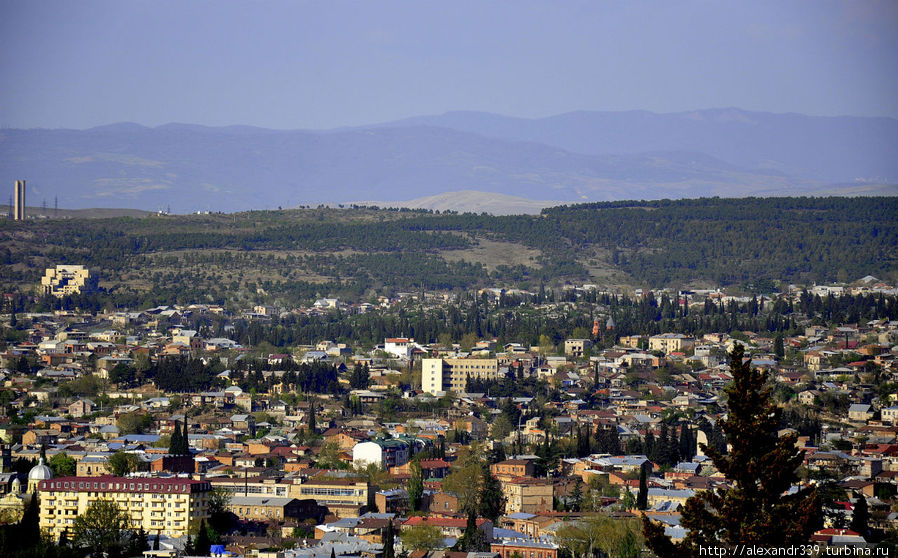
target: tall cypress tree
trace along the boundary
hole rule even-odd
[[[606,434],[606,452],[614,455],[618,455],[621,453],[620,440],[617,428],[617,424],[612,424],[611,427]]]
[[[650,460],[655,461],[655,452],[656,440],[654,434],[651,430],[647,430],[644,441],[644,453]]]
[[[204,518],[200,525],[194,548],[197,555],[202,556],[206,556],[210,554],[211,544]]]
[[[176,420],[173,431],[170,438],[169,453],[173,455],[181,455],[182,441],[182,435],[180,421]]]
[[[806,544],[812,534],[823,525],[822,509],[814,488],[803,489],[791,494],[786,493],[798,479],[796,471],[803,461],[804,452],[796,449],[796,435],[778,436],[780,409],[773,403],[766,372],[751,369],[750,362],[743,359],[745,349],[738,343],[730,354],[730,364],[733,380],[725,389],[727,396],[728,418],[720,422],[733,449],[725,455],[711,447],[703,447],[715,466],[732,484],[726,489],[702,491],[688,500],[681,515],[681,524],[687,531],[686,537],[676,545],[664,532],[664,528],[643,516],[643,525],[647,546],[660,558],[700,555],[700,548],[763,544],[769,547],[790,547]]]
[[[851,530],[856,532],[863,536],[867,537],[869,518],[869,508],[865,496],[861,493],[857,495],[857,499],[854,506],[850,528]]]
[[[185,414],[185,418],[183,426],[183,431],[181,443],[181,451],[180,455],[190,455],[189,443],[188,430],[188,420]]]
[[[640,469],[639,487],[639,491],[637,496],[636,505],[638,509],[643,510],[647,509],[647,492],[648,488],[647,483],[647,464],[643,463]]]
[[[652,460],[661,463],[662,465],[669,464],[668,458],[669,454],[669,442],[670,444],[668,427],[666,423],[662,423],[659,437],[655,449],[655,454]]]
[[[492,474],[488,465],[485,462],[482,466],[482,478],[479,507],[479,515],[491,520],[495,524],[499,516],[503,514],[505,509],[505,499],[501,484]]]
[[[688,425],[684,423],[681,427],[679,442],[679,456],[683,461],[690,460],[694,457],[692,435]]]
[[[407,487],[409,498],[409,504],[413,512],[421,509],[424,490],[423,477],[423,471],[419,461],[414,459],[410,466],[410,471],[411,475]]]
[[[383,558],[395,558],[394,542],[395,536],[392,520],[389,520],[386,532],[383,538]]]
[[[315,400],[311,398],[309,407],[308,430],[310,436],[314,436],[316,433],[316,428],[315,405]]]

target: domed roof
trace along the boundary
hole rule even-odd
[[[28,475],[29,481],[34,480],[49,480],[53,478],[52,470],[48,466],[44,464],[43,458],[40,458],[39,463],[34,467],[30,471]]]

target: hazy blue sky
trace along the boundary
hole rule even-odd
[[[625,2],[429,1],[306,2],[204,1],[0,1],[0,124],[15,127],[86,127],[122,121],[154,125],[175,121],[210,125],[247,124],[278,128],[322,128],[369,123],[451,110],[479,110],[536,118],[569,111],[644,109],[663,112],[730,106],[775,112],[898,117],[898,1],[629,1]]]

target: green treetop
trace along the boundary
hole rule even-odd
[[[675,544],[665,535],[662,527],[643,517],[646,542],[659,558],[682,556],[698,556],[700,546],[731,547],[741,544],[761,545],[769,547],[788,547],[807,543],[813,533],[822,526],[821,506],[813,489],[803,489],[791,494],[786,494],[798,479],[796,471],[803,461],[804,451],[797,451],[795,435],[778,436],[780,410],[772,401],[766,373],[751,369],[750,360],[745,360],[743,347],[738,343],[730,354],[733,381],[725,390],[727,395],[728,417],[720,422],[731,450],[726,454],[703,445],[705,452],[729,482],[730,488],[704,491],[689,499],[682,513],[681,524],[689,532],[682,542]]]

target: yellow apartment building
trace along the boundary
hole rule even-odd
[[[40,529],[47,532],[56,540],[67,527],[71,533],[75,517],[86,512],[91,503],[101,499],[114,501],[130,518],[132,526],[135,530],[142,528],[150,535],[159,534],[174,537],[186,535],[204,519],[208,519],[208,494],[211,489],[210,483],[181,478],[137,478],[104,476],[100,477],[64,477],[41,481],[38,486],[40,505]]]

